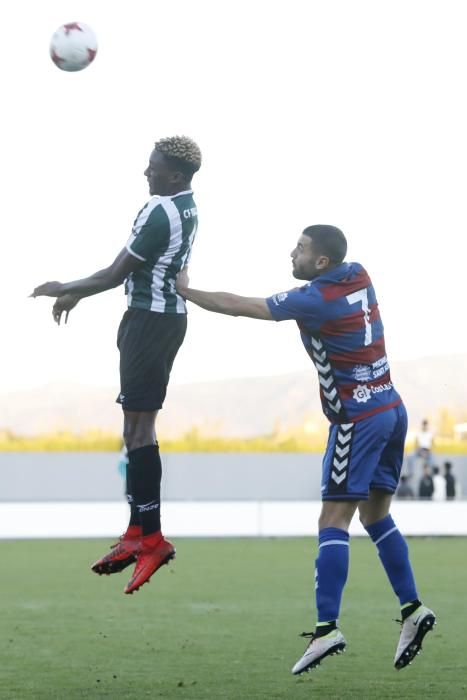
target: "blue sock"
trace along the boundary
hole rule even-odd
[[[328,527],[319,531],[319,552],[316,561],[316,571],[315,575],[316,583],[316,602],[318,618],[318,623],[336,621],[339,615],[342,593],[347,579],[349,563],[349,533],[338,528]]]
[[[418,599],[413,573],[410,563],[407,544],[394,522],[390,514],[381,520],[366,527],[366,529],[372,540],[376,544],[380,558],[395,594],[398,596],[401,606]]]

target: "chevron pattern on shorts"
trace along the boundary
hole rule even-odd
[[[326,400],[328,407],[337,415],[342,409],[342,405],[338,395],[333,376],[331,366],[328,360],[326,352],[322,342],[319,338],[311,336],[311,353],[313,361],[317,370],[323,396]]]
[[[354,424],[352,423],[348,423],[339,425],[336,440],[332,462],[330,478],[338,486],[346,479],[348,472],[348,467],[350,455],[352,432]]]

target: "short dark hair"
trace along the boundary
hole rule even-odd
[[[191,181],[192,177],[196,173],[198,169],[192,164],[177,157],[173,156],[169,156],[164,154],[164,158],[168,164],[173,170],[178,171],[182,174],[187,181]]]
[[[320,255],[326,255],[333,264],[340,264],[344,259],[347,252],[347,241],[342,231],[337,227],[330,225],[313,225],[304,229],[303,234],[312,239],[314,252]]]

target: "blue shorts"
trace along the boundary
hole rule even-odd
[[[321,488],[322,500],[367,500],[370,490],[377,489],[393,494],[398,484],[403,460],[404,447],[407,429],[407,415],[404,405],[400,405],[355,423],[337,424],[330,427],[328,442],[323,461],[322,482]]]

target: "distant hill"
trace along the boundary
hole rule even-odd
[[[165,406],[158,420],[159,433],[171,438],[197,426],[204,432],[232,436],[250,436],[268,433],[278,427],[285,429],[308,422],[322,422],[322,417],[318,395],[318,384],[314,368],[310,366],[310,371],[265,378],[244,378],[170,386]],[[118,387],[91,387],[74,384],[52,384],[40,388],[0,394],[0,429],[9,429],[19,434],[35,434],[61,429],[76,431],[97,428],[107,431],[120,432],[122,419],[120,407],[114,403]],[[416,429],[425,416],[434,422],[442,408],[446,408],[459,420],[467,420],[467,354],[429,357],[392,363],[392,377],[408,408],[411,427]]]

